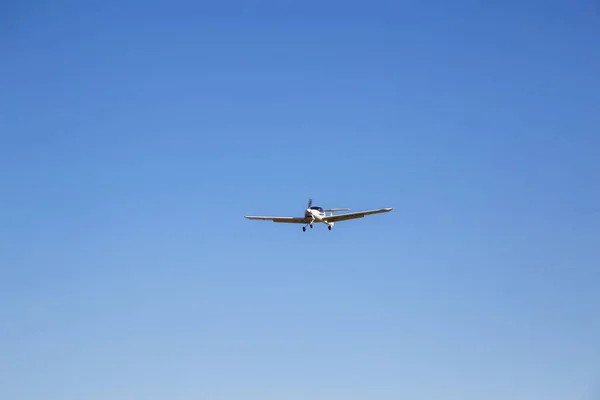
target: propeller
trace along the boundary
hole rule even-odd
[[[312,199],[309,199],[309,200],[308,204],[307,209],[311,209],[310,208],[312,204]]]

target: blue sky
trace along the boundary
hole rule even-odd
[[[0,397],[8,399],[314,399],[591,399],[599,396],[600,361],[600,134],[600,8],[591,1],[460,2],[303,2],[295,4],[230,2],[219,5],[125,1],[3,4],[0,14],[0,87],[0,176],[2,184],[0,242]],[[311,196],[319,206],[362,209],[394,206],[394,212],[336,225],[331,232],[319,225],[304,234],[299,226],[244,220],[246,214],[300,215]]]

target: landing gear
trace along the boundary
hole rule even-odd
[[[313,224],[311,223],[308,224],[302,227],[303,232],[305,232],[308,226],[309,227],[312,229],[313,229]],[[330,225],[328,225],[328,229],[331,230],[332,228],[332,226]]]
[[[332,226],[330,225],[329,224],[328,228],[331,232],[332,229]]]
[[[305,226],[302,227],[302,229],[305,233],[306,230],[306,227],[309,226],[312,230],[313,226],[313,224],[315,221],[313,217],[312,220],[308,220]]]

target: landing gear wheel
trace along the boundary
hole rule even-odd
[[[302,227],[302,230],[305,231],[306,231],[306,227]]]
[[[310,226],[311,230],[313,227],[312,223]]]
[[[331,225],[330,227],[329,225],[328,228],[331,232],[332,228]]]

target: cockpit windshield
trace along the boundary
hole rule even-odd
[[[310,208],[313,210],[316,210],[322,213],[323,213],[323,209],[322,207],[314,206]]]

